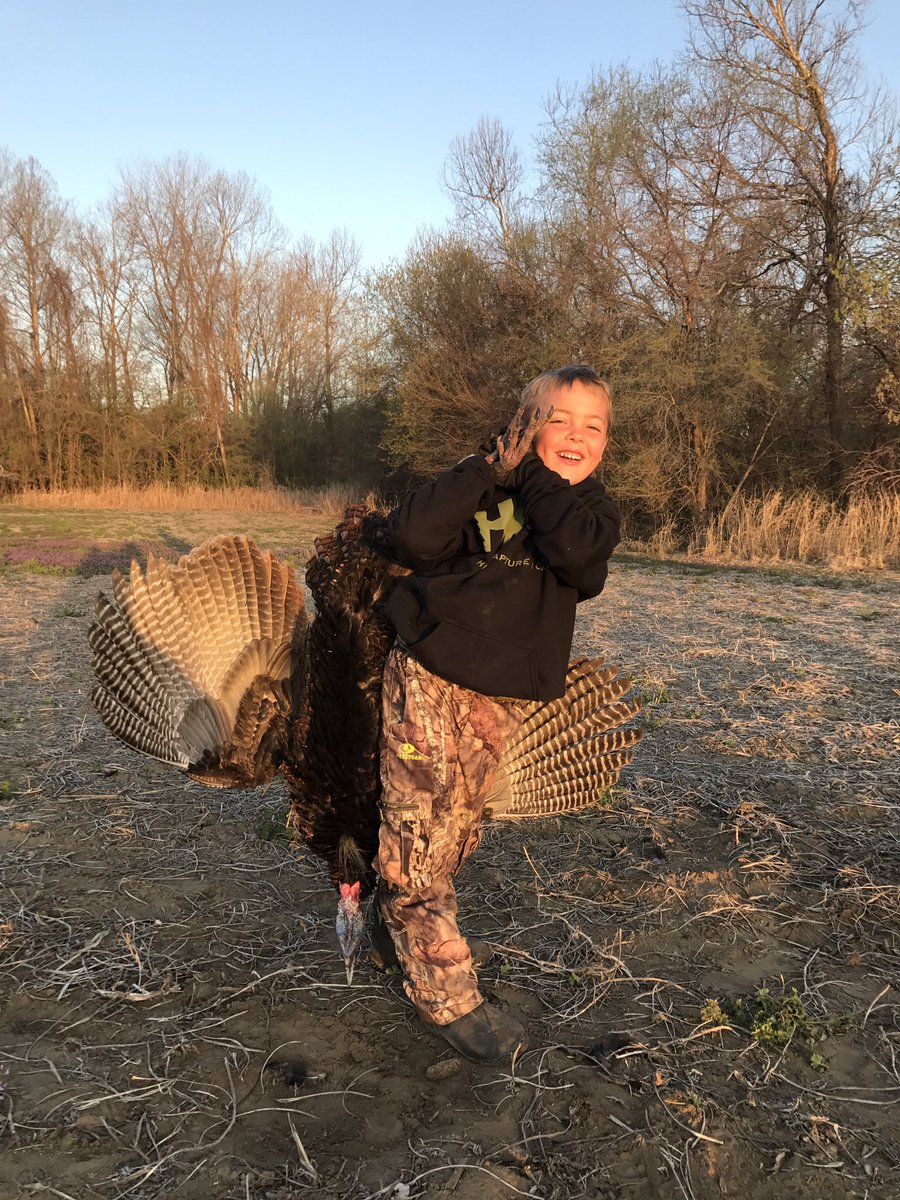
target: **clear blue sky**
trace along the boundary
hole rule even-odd
[[[276,214],[294,235],[323,240],[334,227],[345,227],[360,243],[367,266],[401,256],[418,227],[443,224],[451,208],[441,190],[440,173],[452,137],[466,133],[482,115],[498,118],[511,129],[526,155],[543,117],[543,100],[560,82],[578,85],[595,69],[625,61],[635,67],[672,59],[685,42],[686,22],[674,0],[383,0],[316,0],[217,0],[0,0],[0,142],[21,158],[33,154],[56,179],[62,195],[84,208],[106,196],[122,167],[183,152],[204,156],[214,167],[248,172],[268,191]],[[860,53],[870,73],[900,91],[900,2],[872,0]]]

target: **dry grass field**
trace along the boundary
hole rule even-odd
[[[718,568],[624,557],[614,563],[607,593],[581,608],[575,650],[604,655],[630,672],[645,700],[645,741],[607,806],[574,818],[493,827],[459,880],[463,926],[495,947],[483,986],[528,1026],[529,1047],[514,1060],[489,1069],[462,1062],[418,1025],[397,981],[363,967],[348,987],[332,933],[333,897],[318,864],[283,838],[283,790],[233,794],[203,789],[117,745],[92,714],[86,636],[102,565],[95,539],[115,558],[118,544],[152,542],[176,552],[212,533],[235,527],[300,557],[325,516],[203,513],[69,516],[56,528],[11,508],[1,513],[6,546],[33,546],[32,562],[0,573],[0,1197],[287,1200],[303,1195],[348,1200],[599,1197],[603,1200],[895,1200],[900,1194],[900,776],[898,764],[898,576]],[[84,542],[78,563],[40,562],[39,546],[76,537]]]
[[[29,491],[6,497],[0,508],[0,548],[19,545],[33,529],[45,537],[51,528],[65,537],[77,525],[101,536],[113,530],[132,537],[135,529],[164,525],[175,515],[180,537],[200,528],[213,532],[239,527],[248,520],[264,533],[285,526],[338,521],[346,504],[359,500],[358,492],[335,485],[299,490],[242,487],[217,490],[161,484],[143,488],[123,486],[50,492]],[[691,557],[719,563],[804,563],[844,570],[900,568],[900,495],[887,491],[850,496],[840,505],[807,490],[788,495],[775,491],[760,497],[737,495],[690,540]],[[672,524],[659,529],[646,547],[632,544],[631,549],[648,549],[668,557],[681,543]]]

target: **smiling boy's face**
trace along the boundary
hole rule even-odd
[[[542,407],[553,406],[553,413],[549,421],[539,432],[534,443],[535,451],[544,464],[571,483],[576,484],[587,478],[600,463],[608,441],[610,422],[610,405],[602,390],[577,380],[569,386],[563,386],[544,395],[541,400]]]

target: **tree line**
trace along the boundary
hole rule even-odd
[[[402,262],[364,276],[350,235],[292,245],[254,182],[184,157],[126,171],[106,202],[90,214],[75,214],[37,161],[0,157],[0,486],[58,488],[146,482],[297,485],[338,480],[393,487],[454,462],[503,421],[523,383],[548,366],[586,360],[608,377],[614,392],[614,439],[607,471],[637,530],[697,528],[746,494],[811,488],[838,498],[865,489],[896,489],[900,476],[900,197],[894,99],[867,85],[856,56],[862,8],[824,0],[685,0],[691,43],[675,63],[641,71],[613,67],[549,98],[544,123],[527,158],[499,122],[485,118],[450,146],[443,179],[456,213],[448,228],[418,236]]]

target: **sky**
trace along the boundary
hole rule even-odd
[[[62,195],[83,211],[107,196],[124,168],[182,153],[204,157],[213,167],[250,174],[268,195],[276,214],[293,237],[322,241],[337,227],[354,235],[370,268],[401,257],[420,228],[443,226],[452,211],[440,178],[451,140],[468,132],[482,116],[499,119],[510,130],[526,159],[545,115],[544,103],[557,87],[583,84],[595,70],[625,62],[638,69],[656,60],[670,62],[685,45],[687,22],[674,0],[384,0],[379,4],[357,0],[116,0],[0,0],[0,143],[18,157],[34,156],[55,179]],[[859,53],[870,76],[900,93],[900,2],[871,0]]]

